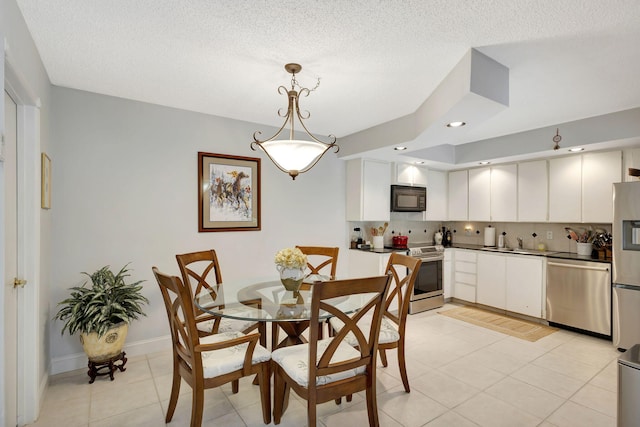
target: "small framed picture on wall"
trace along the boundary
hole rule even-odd
[[[41,208],[46,209],[51,209],[51,161],[46,153],[41,153]]]

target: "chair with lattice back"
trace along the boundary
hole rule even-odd
[[[386,355],[386,350],[397,348],[398,356],[398,365],[405,391],[410,392],[409,382],[406,369],[405,346],[406,324],[409,308],[410,299],[419,270],[422,261],[418,258],[412,257],[396,252],[391,254],[385,271],[392,277],[390,289],[385,302],[378,346],[381,361],[384,367],[388,366]],[[339,318],[330,318],[330,330],[334,333],[343,327]],[[350,334],[347,338],[352,345],[357,345],[357,340]],[[371,318],[363,318],[361,322],[368,322]]]
[[[197,327],[192,292],[178,277],[164,274],[154,267],[153,272],[160,288],[169,321],[173,351],[173,380],[165,422],[170,423],[176,408],[182,379],[192,388],[191,427],[201,426],[202,422],[205,389],[214,388],[230,382],[236,383],[240,378],[256,374],[260,388],[263,422],[268,425],[271,421],[270,384],[270,352],[259,344],[259,335],[255,333],[246,335],[241,332],[223,332],[202,337]]]
[[[219,292],[222,281],[221,269],[214,249],[196,252],[176,255],[176,259],[184,282],[192,292],[193,297],[203,291],[207,291],[215,295]],[[257,329],[261,334],[261,345],[266,346],[266,334],[263,322],[248,321],[225,318],[204,312],[194,305],[197,326],[199,333],[203,336],[222,332],[237,331],[249,333]]]
[[[272,367],[274,375],[274,423],[279,424],[286,409],[290,388],[307,401],[308,426],[316,427],[316,405],[361,391],[366,391],[366,401],[370,426],[379,426],[378,419],[376,397],[376,361],[379,332],[385,298],[389,288],[390,276],[379,276],[375,277],[328,281],[319,286],[312,286],[312,299],[310,311],[310,324],[319,323],[325,312],[340,319],[344,326],[334,337],[320,339],[318,328],[309,328],[309,343],[280,348],[272,352]],[[357,312],[349,313],[340,310],[339,305],[332,305],[336,300],[359,295],[363,300],[361,308]],[[364,327],[358,322],[365,315],[371,315],[372,321]],[[354,336],[358,344],[357,348],[346,342],[346,338],[349,334]]]
[[[308,273],[309,277],[321,280],[335,280],[336,275],[339,247],[305,246],[296,246],[303,254],[307,255],[307,267],[310,272]],[[279,337],[279,327],[277,323],[273,322],[272,327],[272,350],[277,348]],[[323,323],[319,323],[320,335],[322,337]],[[308,287],[307,283],[302,285]]]

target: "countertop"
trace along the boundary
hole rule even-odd
[[[525,254],[519,253],[517,255],[542,256],[549,258],[577,260],[606,263],[611,263],[612,259],[601,259],[593,256],[579,255],[577,253],[565,252],[538,253],[534,250],[530,250],[531,252]],[[484,251],[484,246],[480,245],[459,243],[455,243],[450,247],[453,248],[475,250],[491,253],[497,253],[516,254],[507,251],[503,252],[497,251]],[[349,249],[358,251],[376,254],[385,254],[395,252],[406,252],[408,248],[399,248],[385,247],[382,249]]]
[[[565,252],[555,252],[546,254],[538,253],[532,249],[531,252],[526,254],[518,254],[520,255],[543,256],[548,258],[552,258],[574,260],[579,260],[595,262],[608,263],[610,264],[613,261],[610,259],[599,259],[601,258],[585,255],[578,255],[577,253]],[[454,248],[474,250],[483,250],[484,246],[480,245],[468,244],[463,244],[455,243],[450,247]],[[486,251],[489,253],[511,253],[509,252],[500,252]]]

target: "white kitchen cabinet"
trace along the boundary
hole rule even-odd
[[[581,222],[582,192],[582,156],[578,155],[549,159],[549,222]]]
[[[388,261],[391,255],[390,253],[377,253],[351,249],[348,252],[348,277],[368,277],[385,274]]]
[[[518,221],[525,222],[546,222],[548,213],[548,169],[546,160],[538,160],[540,161],[523,162],[518,165],[518,196],[517,200],[518,210]]]
[[[418,186],[426,186],[429,184],[428,179],[428,168],[408,163],[394,163],[393,167],[394,173],[393,180],[395,184]]]
[[[427,221],[442,221],[447,220],[447,173],[443,171],[429,170],[428,173],[427,198],[427,207],[423,219]]]
[[[506,262],[507,256],[500,254],[495,254],[480,252],[477,256],[477,272],[476,299],[477,303],[501,309],[505,309],[506,305],[506,291],[507,287],[506,282]]]
[[[491,206],[490,202],[491,192],[491,169],[488,167],[482,168],[470,169],[468,172],[468,219],[472,221],[491,221]]]
[[[476,301],[476,251],[471,250],[455,249],[453,255],[454,273],[453,296],[457,299],[475,303]]]
[[[448,220],[454,220],[466,221],[468,218],[468,174],[467,170],[462,170],[458,171],[451,171],[448,175]]]
[[[346,211],[347,221],[388,221],[390,217],[390,163],[376,160],[364,159],[352,159],[347,162],[347,171],[346,176],[347,190]]]
[[[543,318],[542,308],[543,306],[542,301],[543,289],[545,285],[545,258],[537,256],[507,255],[506,260],[506,309],[509,311],[519,313],[538,318]]]
[[[512,222],[517,220],[517,203],[518,195],[517,191],[518,173],[518,164],[508,164],[506,165],[491,166],[490,201],[491,221]]]
[[[444,252],[443,269],[443,292],[445,300],[449,300],[453,295],[452,289],[453,285],[453,273],[454,273],[452,268],[453,264],[452,260],[453,258],[454,249],[450,248],[445,248]]]
[[[622,155],[621,151],[611,151],[613,152],[591,153],[585,153],[582,157],[582,222],[603,223],[613,223],[613,183],[622,181]]]

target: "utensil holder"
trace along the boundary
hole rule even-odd
[[[578,242],[577,245],[577,254],[580,255],[588,255],[590,256],[592,252],[592,243],[582,243]]]
[[[376,249],[383,249],[384,247],[384,240],[383,236],[374,236],[372,237],[373,241],[373,248]]]

